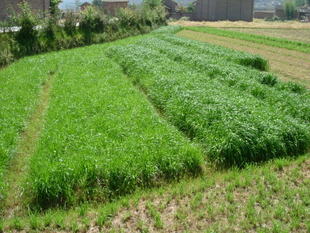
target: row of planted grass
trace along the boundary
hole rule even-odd
[[[263,71],[269,71],[269,66],[268,61],[260,56],[246,53],[215,45],[208,44],[208,46],[198,42],[191,40],[187,40],[177,37],[171,35],[166,33],[161,35],[160,38],[161,38],[174,44],[189,48],[199,52],[199,51],[211,56],[217,60],[227,60],[241,65],[251,67]]]
[[[154,109],[144,97],[131,83],[122,72],[121,68],[109,58],[103,56],[104,46],[94,46],[90,47],[58,53],[59,68],[55,74],[52,95],[46,118],[46,123],[36,152],[31,159],[29,177],[29,186],[34,203],[42,207],[47,207],[55,205],[69,205],[88,199],[105,200],[126,193],[131,193],[138,187],[146,187],[153,186],[164,180],[176,179],[187,174],[196,174],[200,172],[202,161],[202,155],[199,149],[191,144],[179,131],[160,118]]]
[[[4,190],[6,186],[5,179],[6,168],[10,160],[16,153],[16,146],[28,120],[29,117],[34,110],[37,102],[37,98],[43,84],[49,78],[56,67],[50,65],[50,61],[55,57],[52,55],[48,56],[44,55],[36,58],[32,58],[23,59],[11,66],[0,71],[0,150],[0,202],[2,206],[5,194]]]
[[[277,38],[263,35],[259,35],[240,32],[234,31],[229,31],[227,30],[210,27],[186,27],[186,29],[199,32],[203,32],[215,35],[233,38],[252,42],[266,45],[280,48],[284,48],[292,50],[294,50],[306,53],[310,53],[310,43],[301,42],[297,41],[293,41],[282,38]]]
[[[200,142],[211,160],[217,164],[232,165],[242,165],[248,162],[255,162],[269,159],[274,157],[299,154],[307,150],[310,144],[309,121],[310,99],[309,92],[303,88],[294,84],[284,84],[280,82],[272,75],[238,65],[229,58],[222,57],[213,47],[205,44],[208,49],[198,50],[186,45],[188,41],[184,39],[184,44],[166,42],[173,41],[173,37],[160,34],[158,37],[165,40],[149,38],[143,40],[133,45],[113,47],[108,50],[108,54],[121,64],[124,70],[134,81],[144,88],[151,99],[165,114],[170,121],[191,138]]]
[[[257,66],[251,66],[257,68],[266,63],[263,58],[255,56],[251,57],[245,53],[244,56],[249,61],[245,64],[239,62],[243,60],[242,53],[236,52],[238,59],[232,59],[234,55],[225,57],[220,50],[220,47],[202,43],[169,35],[165,35],[158,38],[152,38],[145,40],[141,40],[140,44],[157,50],[173,59],[173,60],[191,68],[202,72],[206,72],[214,78],[218,78],[227,85],[232,86],[240,91],[249,93],[257,98],[261,99],[266,103],[277,106],[278,109],[284,110],[288,114],[305,121],[305,123],[310,122],[310,109],[308,101],[309,99],[309,94],[304,87],[294,83],[286,83],[280,82],[276,76],[267,72],[260,72],[254,69],[249,69],[238,64],[248,65],[246,64],[257,64]],[[226,65],[227,61],[232,61],[237,64]],[[234,50],[229,50],[227,52],[232,54]],[[255,62],[262,60],[262,62],[257,63]],[[282,99],[286,99],[285,103]],[[224,52],[227,49],[223,48]],[[194,49],[194,54],[192,49]]]

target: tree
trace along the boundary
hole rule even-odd
[[[287,0],[286,2],[285,0],[284,7],[285,14],[287,19],[290,20],[294,18],[295,16],[296,7],[295,3],[291,0]]]
[[[144,0],[143,2],[144,6],[147,6],[151,8],[152,9],[153,9],[161,5],[162,1],[160,0]]]
[[[305,0],[295,0],[295,5],[298,7],[306,5],[305,4]]]
[[[102,0],[93,0],[92,3],[95,7],[101,7],[102,5]]]
[[[195,4],[193,1],[191,4],[190,2],[187,8],[187,11],[190,12],[194,12],[195,8]]]
[[[21,54],[19,55],[29,55],[37,52],[38,37],[38,33],[36,29],[35,28],[38,23],[37,17],[33,14],[28,2],[24,1],[25,2],[22,2],[18,5],[20,10],[20,11],[16,19],[16,23],[19,27],[20,25],[20,29],[15,35],[15,39],[19,45],[20,49],[19,53]]]
[[[51,15],[55,16],[56,15],[59,13],[59,4],[63,1],[61,0],[51,0],[50,3],[50,11]]]

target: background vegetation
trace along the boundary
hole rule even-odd
[[[147,1],[138,8],[134,8],[120,9],[115,17],[108,16],[98,9],[93,7],[88,7],[79,13],[69,12],[61,15],[58,7],[59,1],[55,0],[51,2],[50,13],[44,17],[38,14],[34,14],[27,3],[23,2],[18,5],[20,9],[19,13],[13,14],[6,22],[2,22],[0,26],[6,32],[0,34],[0,66],[6,65],[14,60],[24,56],[45,52],[71,48],[87,45],[95,43],[100,43],[139,34],[148,32],[162,25],[166,24],[166,15],[164,7],[159,3],[155,1]],[[20,29],[16,31],[11,29],[16,26]]]

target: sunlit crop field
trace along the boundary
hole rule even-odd
[[[231,227],[238,222],[244,231],[252,230],[255,225],[276,214],[272,209],[274,199],[280,200],[283,207],[293,211],[289,214],[282,213],[283,218],[293,218],[282,225],[289,229],[307,229],[303,219],[296,225],[295,218],[306,218],[308,195],[306,176],[308,163],[307,155],[293,164],[301,169],[297,175],[289,160],[308,152],[310,145],[310,91],[297,83],[281,81],[270,69],[270,62],[261,56],[184,38],[176,34],[182,28],[169,26],[148,34],[105,44],[23,58],[0,71],[0,189],[1,213],[0,230],[33,230],[64,231],[91,230],[95,227],[109,231],[111,226],[124,228],[128,227],[129,231],[142,231],[147,224],[140,222],[135,226],[124,224],[131,217],[122,212],[116,214],[116,206],[134,210],[139,214],[142,209],[154,224],[151,229],[164,232],[166,227],[172,231],[196,230],[199,224],[193,224],[194,230],[186,227],[185,211],[194,222],[198,222],[203,210],[217,223],[222,223],[219,206],[211,205],[218,198],[236,214],[229,227],[222,228],[212,227],[220,232],[239,230]],[[256,201],[270,207],[260,219],[253,213]],[[146,202],[132,204],[125,198],[139,193]],[[143,195],[151,189],[158,191],[154,204]],[[299,194],[301,205],[288,204]],[[243,216],[250,216],[246,222],[237,218],[238,209]],[[257,168],[258,163],[276,161],[263,168]],[[170,203],[175,199],[169,211],[159,203]],[[253,199],[245,188],[261,195]],[[288,180],[278,186],[280,173]],[[199,207],[207,202],[216,211]],[[248,204],[241,208],[243,199],[240,193],[246,197]],[[301,182],[295,183],[286,177],[294,177]],[[178,199],[184,207],[177,211]],[[122,218],[108,223],[113,216]],[[265,182],[269,188],[265,193],[263,189]],[[276,196],[287,187],[287,193]],[[82,218],[82,223],[76,223],[75,218]],[[274,222],[268,223],[268,229],[272,229]],[[175,223],[168,226],[165,219]],[[250,171],[258,171],[254,177]],[[221,196],[214,191],[227,194]],[[180,181],[180,185],[172,186]]]

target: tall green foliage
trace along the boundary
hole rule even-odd
[[[161,5],[162,4],[162,0],[144,0],[143,3],[143,5],[151,8],[152,9],[153,9]]]
[[[295,0],[295,4],[297,8],[298,7],[302,6],[306,4],[306,0]]]
[[[295,18],[296,7],[295,2],[294,2],[291,0],[287,0],[284,4],[284,9],[286,17],[286,19],[290,20]]]
[[[16,33],[15,38],[19,45],[20,51],[18,51],[19,56],[20,55],[29,55],[37,52],[38,48],[38,32],[35,28],[38,22],[38,21],[35,15],[33,14],[29,5],[26,1],[23,2],[19,4],[20,12],[20,13],[16,20],[17,25],[21,27],[19,31]]]
[[[59,4],[63,1],[61,0],[51,0],[50,3],[50,11],[51,15],[55,15],[59,13]]]

